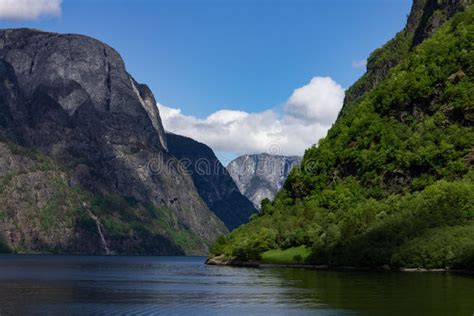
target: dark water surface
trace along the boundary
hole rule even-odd
[[[328,315],[350,314],[390,315],[474,315],[474,276],[443,273],[342,272],[305,270],[301,269],[255,269],[206,266],[203,257],[98,257],[76,256],[31,256],[1,255],[0,260],[0,315],[21,314],[85,315],[90,314],[110,315],[175,314],[198,315],[247,315],[251,314],[270,315]]]

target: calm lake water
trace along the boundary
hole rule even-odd
[[[205,266],[203,257],[98,257],[76,256],[31,256],[1,255],[0,260],[0,315],[21,314],[85,315],[89,314],[112,315],[146,314],[233,315],[259,314],[264,315],[295,315],[299,314],[318,315],[351,315],[355,314],[384,315],[474,315],[474,276],[439,273],[348,272],[318,271],[299,269],[257,269]]]

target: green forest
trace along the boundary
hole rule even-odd
[[[211,249],[211,257],[221,256],[229,262],[259,260],[279,257],[267,252],[296,253],[287,262],[335,266],[411,268],[474,269],[474,10],[472,6],[464,12],[456,14],[434,33],[415,46],[414,33],[404,30],[383,47],[375,51],[369,59],[369,67],[387,67],[386,75],[374,78],[369,71],[346,92],[346,101],[337,121],[318,144],[306,150],[301,166],[292,171],[283,188],[273,201],[263,200],[260,214],[252,217],[249,223],[218,239]],[[294,248],[309,250],[309,254],[300,255]]]

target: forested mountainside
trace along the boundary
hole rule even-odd
[[[257,209],[252,204],[244,195],[242,195],[231,177],[225,168],[219,161],[210,147],[202,143],[196,141],[190,138],[170,133],[167,133],[168,147],[170,153],[181,161],[182,165],[188,172],[191,176],[196,187],[200,195],[206,203],[211,211],[231,230],[245,223],[247,223],[251,215],[257,213]]]
[[[291,170],[300,164],[302,157],[294,156],[290,156],[272,155],[264,153],[262,154],[256,154],[239,156],[228,164],[227,169],[237,185],[240,191],[244,195],[251,200],[256,208],[260,208],[262,200],[267,199],[273,199],[278,191],[282,188],[283,184]]]
[[[474,269],[474,10],[469,1],[415,0],[406,28],[383,47],[375,51],[369,59],[367,73],[349,89],[343,109],[336,122],[322,141],[305,152],[302,167],[292,172],[274,201],[263,204],[260,216],[215,243],[211,250],[212,256],[226,262],[258,260],[270,249],[307,249],[309,256],[295,256],[295,261],[336,266],[377,267],[387,265],[391,267]]]
[[[344,110],[352,104],[357,102],[364,94],[372,89],[382,80],[387,76],[392,68],[400,63],[403,58],[419,44],[434,33],[444,22],[458,12],[463,11],[473,0],[442,0],[438,1],[430,0],[414,0],[412,6],[405,28],[383,46],[372,53],[367,60],[367,71],[362,77],[347,90],[341,115],[346,112]]]
[[[167,141],[153,95],[147,86],[139,84],[127,73],[123,60],[114,49],[94,39],[79,35],[49,33],[28,29],[0,30],[0,245],[2,251],[46,253],[111,254],[205,254],[208,246],[217,236],[227,232],[225,226],[208,208],[199,195],[190,176],[169,161],[177,159],[167,152]]]

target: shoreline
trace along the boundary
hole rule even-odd
[[[205,256],[191,255],[190,256],[184,255],[95,255],[73,254],[60,254],[38,253],[0,253],[0,255],[11,256],[56,256],[91,257],[105,257],[109,258],[126,257],[193,257],[206,258],[204,265],[225,266],[239,268],[251,268],[274,269],[284,268],[316,270],[325,271],[345,271],[368,272],[399,272],[418,273],[422,272],[429,273],[452,273],[469,274],[474,275],[474,270],[460,269],[438,268],[431,269],[425,268],[389,267],[388,265],[379,267],[367,267],[345,266],[316,265],[304,264],[289,264],[265,263],[258,261],[252,261],[226,260],[223,256],[219,256],[210,258]]]
[[[348,271],[371,272],[397,272],[420,273],[420,272],[427,273],[451,273],[474,274],[474,270],[441,268],[430,269],[424,268],[409,268],[403,267],[397,268],[393,268],[389,266],[375,267],[366,267],[344,266],[317,265],[301,264],[287,264],[265,263],[257,261],[226,261],[222,256],[212,258],[208,258],[205,263],[206,265],[227,266],[239,268],[261,268],[265,269],[280,268],[305,269],[311,270],[332,271]]]
[[[263,263],[258,266],[258,268],[294,268],[315,270],[338,271],[349,271],[372,272],[399,272],[418,273],[422,272],[429,273],[453,273],[474,274],[474,270],[447,269],[445,268],[436,268],[432,269],[422,268],[408,268],[400,267],[402,268],[379,267],[372,268],[370,267],[339,266],[318,265],[284,264],[277,264]]]

